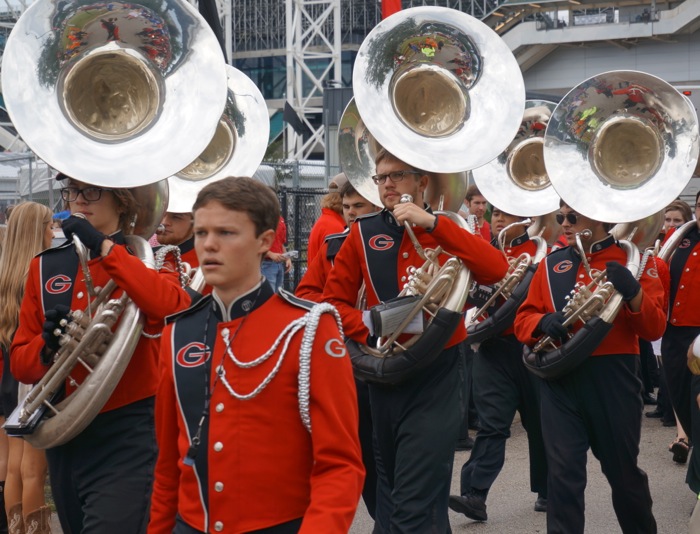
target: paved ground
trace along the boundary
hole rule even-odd
[[[454,533],[497,534],[545,533],[545,514],[532,511],[536,495],[529,492],[528,456],[525,432],[519,424],[514,424],[512,430],[513,435],[507,446],[505,466],[490,493],[487,503],[488,521],[483,523],[471,521],[462,515],[450,512],[450,522]],[[675,428],[664,428],[658,420],[644,417],[639,465],[648,473],[659,534],[688,532],[688,520],[697,499],[684,484],[685,467],[674,463],[666,448],[675,436]],[[589,454],[588,485],[586,495],[586,532],[593,534],[610,534],[620,532],[611,503],[609,487],[600,470],[600,466],[593,456]],[[361,502],[351,533],[356,534],[369,534],[372,530],[372,522]],[[460,467],[469,458],[469,452],[457,452],[452,484],[453,493],[458,493]]]

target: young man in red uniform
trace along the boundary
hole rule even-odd
[[[377,211],[379,209],[358,193],[350,182],[346,181],[339,189],[342,200],[343,214],[347,227],[344,232],[330,235],[326,237],[320,251],[309,265],[306,272],[297,287],[295,293],[298,297],[317,302],[323,302],[323,291],[335,257],[348,234],[349,229],[357,218]]]
[[[398,385],[369,384],[380,488],[377,502],[375,532],[449,532],[447,505],[454,453],[463,407],[461,397],[464,371],[460,343],[466,336],[463,321],[459,321],[457,328],[437,358]],[[445,215],[436,216],[422,201],[430,175],[409,165],[382,149],[377,155],[375,180],[385,209],[375,215],[366,216],[356,221],[336,258],[323,297],[336,306],[341,314],[346,335],[361,344],[368,344],[370,331],[363,320],[363,311],[355,308],[360,287],[365,283],[367,306],[371,307],[397,296],[408,275],[407,269],[425,264],[405,230],[404,222],[413,225],[416,238],[424,249],[442,247],[445,252],[459,257],[480,283],[491,284],[501,279],[507,270],[507,263],[501,254],[480,237],[469,233]],[[399,203],[403,194],[411,195],[413,202]]]
[[[613,506],[623,532],[657,532],[647,476],[637,465],[641,429],[642,385],[637,373],[639,353],[638,338],[655,339],[661,336],[665,327],[664,291],[652,259],[646,264],[638,281],[626,267],[626,254],[607,231],[608,225],[583,216],[562,203],[558,219],[570,246],[551,252],[540,264],[533,278],[527,298],[519,310],[515,322],[515,334],[522,343],[532,346],[544,335],[566,340],[567,332],[562,311],[568,295],[577,283],[588,284],[591,279],[575,241],[580,234],[586,260],[594,272],[606,270],[607,279],[621,295],[624,301],[610,331],[597,347],[591,347],[591,356],[571,372],[556,379],[541,381],[541,420],[548,467],[547,533],[583,534],[585,521],[584,493],[586,484],[587,450],[591,448],[611,486]],[[583,325],[579,321],[573,328],[577,331]]]
[[[145,335],[140,337],[133,355],[116,388],[99,414],[84,431],[66,443],[47,450],[50,479],[58,515],[64,532],[143,533],[146,529],[156,453],[154,433],[154,399],[157,381],[158,336],[162,330],[165,316],[188,307],[191,299],[181,287],[176,272],[151,270],[125,246],[123,232],[128,228],[134,213],[134,198],[128,190],[107,189],[68,179],[61,193],[72,214],[62,225],[68,241],[65,245],[42,253],[31,262],[18,328],[11,349],[12,374],[23,383],[35,383],[46,373],[59,346],[57,335],[66,330],[70,310],[84,310],[90,297],[71,237],[76,234],[90,252],[89,268],[94,286],[104,287],[111,278],[118,286],[110,298],[117,298],[125,291],[146,317]],[[66,383],[66,393],[72,393],[71,378],[81,383],[88,373],[82,366],[76,365]]]
[[[698,273],[700,268],[700,191],[696,196],[694,211],[697,224],[684,237],[670,259],[669,268],[671,281],[668,314],[668,321],[661,345],[663,368],[669,389],[669,394],[678,420],[694,445],[700,444],[700,411],[695,399],[700,391],[700,379],[692,374],[688,368],[686,356],[689,348],[696,336],[700,334],[700,286]],[[694,493],[700,493],[700,454],[693,452],[688,468],[686,482]]]
[[[352,523],[364,476],[357,434],[357,406],[351,366],[338,324],[339,319],[331,306],[321,305],[309,312],[307,304],[282,291],[276,295],[260,274],[260,262],[272,244],[280,214],[276,197],[267,187],[249,178],[225,178],[202,189],[195,204],[195,245],[205,277],[214,292],[171,320],[164,332],[161,353],[162,374],[158,389],[156,419],[159,448],[149,533],[264,532],[268,534],[346,532]]]
[[[527,432],[529,448],[530,472],[530,488],[538,496],[535,506],[535,511],[547,511],[547,467],[539,411],[539,379],[527,371],[522,361],[522,345],[515,337],[511,325],[506,330],[482,341],[475,353],[472,370],[472,387],[476,408],[479,418],[479,427],[469,460],[462,466],[460,496],[450,496],[450,508],[472,519],[483,521],[487,520],[486,499],[490,488],[500,472],[505,460],[505,448],[516,410],[520,413],[523,426]],[[508,258],[514,260],[525,252],[534,258],[537,252],[537,243],[530,239],[525,226],[516,224],[524,219],[506,213],[493,206],[491,224],[494,232],[494,246],[500,246],[495,241],[500,238],[500,232],[505,230],[503,237],[504,252]]]

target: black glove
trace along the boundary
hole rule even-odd
[[[71,216],[63,221],[62,226],[63,231],[66,238],[71,241],[73,235],[77,235],[81,242],[89,249],[99,256],[101,253],[101,247],[103,242],[107,237],[102,233],[95,229],[87,219],[75,216]]]
[[[67,326],[71,319],[69,318],[70,308],[63,305],[58,305],[54,308],[45,312],[45,321],[43,327],[42,337],[45,343],[45,346],[40,355],[41,361],[46,365],[50,364],[52,356],[60,348],[59,337],[64,333]]]
[[[610,261],[606,263],[606,274],[607,280],[611,282],[615,289],[621,294],[624,301],[629,301],[635,298],[639,292],[641,288],[640,284],[626,267],[619,263]]]
[[[563,324],[565,320],[564,314],[561,312],[554,312],[543,315],[537,328],[543,333],[554,339],[562,340],[566,338],[569,329]]]

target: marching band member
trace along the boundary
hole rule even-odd
[[[146,316],[145,333],[160,334],[165,316],[188,306],[191,299],[180,286],[176,273],[151,270],[124,245],[124,233],[128,228],[135,208],[133,195],[126,189],[111,189],[89,185],[59,174],[57,178],[66,180],[60,194],[73,215],[64,221],[63,228],[69,242],[64,246],[46,251],[31,262],[18,328],[11,349],[11,368],[18,381],[35,384],[46,372],[59,346],[58,334],[65,331],[69,310],[84,309],[89,298],[86,285],[71,238],[76,234],[91,253],[89,265],[94,284],[103,288],[111,278],[117,283],[116,297],[124,290]],[[158,340],[144,335],[139,340],[134,354],[116,388],[100,413],[81,434],[66,443],[47,450],[51,486],[59,518],[64,532],[136,533],[145,532],[156,456],[154,429],[154,398],[157,381]],[[85,378],[87,371],[78,365],[70,375],[79,382]],[[66,390],[69,394],[74,387],[67,380]]]
[[[149,533],[264,532],[269,534],[347,532],[352,522],[360,494],[364,474],[357,434],[357,406],[351,366],[338,324],[339,318],[330,305],[318,305],[309,313],[307,303],[284,292],[276,294],[260,274],[260,263],[273,242],[280,215],[277,199],[267,187],[249,178],[226,178],[207,185],[199,194],[194,207],[195,246],[207,283],[213,287],[213,293],[188,310],[172,318],[164,332],[161,353],[162,374],[158,389],[156,419],[159,448]]]
[[[486,499],[490,488],[504,465],[506,440],[510,437],[510,429],[516,410],[520,413],[523,426],[527,432],[529,450],[531,491],[538,495],[535,505],[535,511],[547,511],[547,467],[539,413],[539,379],[527,371],[522,361],[522,346],[513,333],[513,328],[509,327],[504,332],[481,342],[474,358],[472,371],[474,400],[479,418],[479,427],[469,460],[462,466],[460,496],[450,496],[449,506],[453,510],[464,514],[469,518],[482,521],[487,520]],[[530,239],[525,226],[516,224],[524,219],[504,212],[496,207],[492,207],[491,226],[497,239],[501,238],[500,232],[504,230],[504,251],[508,258],[517,258],[525,252],[534,258],[538,245]]]
[[[342,200],[343,214],[348,228],[343,233],[327,236],[318,254],[309,267],[296,289],[296,296],[315,302],[323,302],[323,291],[335,258],[345,240],[352,225],[358,217],[377,211],[378,208],[358,193],[350,182],[346,180],[339,189]],[[359,417],[359,435],[362,453],[362,458],[366,473],[362,494],[367,509],[370,516],[375,518],[376,494],[377,480],[373,448],[371,412],[370,407],[368,385],[356,378],[355,382],[357,390]]]
[[[297,286],[295,293],[298,297],[317,302],[323,302],[323,295],[324,287],[335,258],[346,238],[350,228],[357,218],[377,211],[379,209],[358,193],[350,182],[346,180],[339,190],[342,201],[343,214],[347,227],[344,232],[326,236],[324,243],[315,258],[309,265],[305,274]]]
[[[580,366],[564,376],[541,382],[541,421],[548,467],[547,533],[583,533],[585,521],[584,504],[587,452],[590,446],[611,486],[613,506],[623,532],[657,532],[647,476],[637,465],[642,414],[641,382],[636,371],[639,357],[638,338],[657,339],[664,330],[663,288],[653,264],[646,265],[639,281],[623,266],[627,256],[607,232],[608,225],[581,215],[562,202],[557,218],[570,245],[576,244],[576,234],[580,235],[587,261],[593,271],[607,270],[607,279],[622,296],[624,303],[615,320],[614,325],[602,342]],[[566,340],[567,328],[563,324],[565,299],[578,281],[587,285],[591,280],[577,246],[569,246],[552,252],[540,263],[531,283],[527,298],[519,310],[514,324],[516,337],[526,345],[534,345],[542,335]]]
[[[375,532],[449,532],[447,505],[455,446],[462,414],[461,392],[464,373],[460,345],[466,334],[462,322],[437,360],[414,376],[395,386],[369,385],[376,449],[379,485],[376,513]],[[414,168],[383,149],[377,153],[375,182],[385,209],[375,215],[364,217],[356,221],[336,258],[324,292],[324,298],[336,306],[341,314],[346,335],[359,343],[368,344],[370,331],[363,321],[363,311],[355,308],[358,292],[364,281],[366,287],[367,305],[372,306],[397,296],[406,269],[411,266],[419,267],[424,263],[405,231],[405,221],[415,226],[415,235],[423,248],[434,248],[440,245],[448,253],[458,255],[480,283],[492,284],[501,279],[507,271],[507,263],[501,254],[480,237],[471,235],[447,217],[434,215],[424,204],[423,195],[429,180],[428,173]],[[400,203],[403,194],[411,195],[414,202]]]
[[[693,376],[687,366],[686,356],[691,343],[700,332],[700,318],[698,290],[698,272],[700,248],[700,191],[696,196],[694,209],[697,223],[684,237],[670,259],[669,268],[671,281],[668,314],[668,321],[661,345],[662,365],[667,381],[670,397],[678,420],[693,444],[700,443],[700,413],[695,398],[700,389],[700,379]],[[688,468],[686,481],[693,492],[700,493],[700,455],[693,453]]]
[[[162,232],[157,235],[157,241],[162,245],[172,245],[177,246],[180,250],[181,261],[186,262],[193,268],[198,267],[198,261],[194,247],[193,216],[191,212],[178,213],[178,212],[166,211],[161,223],[163,227]]]

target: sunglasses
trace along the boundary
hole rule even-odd
[[[577,225],[578,215],[574,213],[571,213],[563,214],[560,213],[555,216],[556,220],[559,225],[563,224],[564,220],[568,221],[571,225]]]

